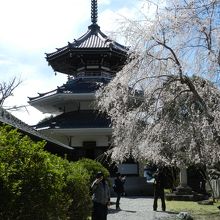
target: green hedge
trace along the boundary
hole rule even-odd
[[[43,150],[45,142],[38,142],[36,143],[26,136],[23,136],[15,130],[12,129],[8,126],[2,126],[0,129],[0,219],[15,220],[13,219],[20,220],[32,219],[39,220],[53,220],[57,219],[64,220],[70,219],[79,220],[85,220],[91,214],[91,199],[89,193],[90,180],[91,176],[85,168],[78,163],[71,163],[66,160],[51,154]]]

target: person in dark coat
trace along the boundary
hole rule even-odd
[[[162,168],[158,168],[156,172],[153,174],[154,180],[155,178],[154,183],[154,197],[153,210],[156,211],[157,211],[157,206],[158,208],[157,203],[159,197],[161,200],[162,210],[165,211],[166,211],[165,196],[164,192],[165,182],[165,176],[164,176]]]
[[[104,178],[104,176],[102,172],[98,172],[95,180],[92,184],[91,186],[92,194],[93,207],[92,216],[92,220],[107,220],[108,207],[110,204],[110,190],[107,182]]]
[[[120,210],[120,207],[119,206],[121,197],[124,192],[124,189],[125,177],[122,177],[120,173],[116,173],[116,177],[114,181],[114,190],[117,195],[116,206],[116,210]]]

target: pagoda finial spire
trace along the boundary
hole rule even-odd
[[[97,14],[98,10],[97,5],[97,0],[91,0],[91,20],[93,24],[96,24],[97,22],[98,12]]]

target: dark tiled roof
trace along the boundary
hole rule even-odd
[[[97,91],[100,87],[101,85],[105,85],[109,83],[111,79],[107,78],[95,78],[87,77],[89,78],[83,77],[82,78],[78,78],[70,79],[64,84],[56,89],[46,93],[39,93],[39,96],[35,97],[29,97],[29,100],[32,101],[39,98],[43,97],[48,96],[59,93],[77,93],[75,94],[82,93],[93,93]]]
[[[31,137],[36,140],[41,141],[39,140],[44,140],[50,143],[50,145],[52,144],[54,148],[59,148],[64,149],[62,150],[68,149],[72,150],[72,148],[54,139],[50,138],[46,136],[40,132],[35,130],[30,126],[20,120],[7,111],[2,108],[0,108],[0,121],[1,123],[10,125],[15,128],[19,130],[20,132],[25,134]]]
[[[53,57],[56,56],[60,56],[60,55],[72,50],[77,49],[87,48],[87,49],[91,48],[102,49],[106,49],[106,48],[117,51],[123,54],[127,54],[128,50],[128,47],[126,47],[110,39],[102,32],[101,32],[100,28],[97,24],[93,24],[88,27],[88,31],[82,36],[73,42],[68,44],[67,46],[61,48],[57,48],[56,52],[46,54],[48,60]]]
[[[110,119],[103,115],[98,114],[96,111],[88,110],[83,110],[79,111],[74,111],[66,113],[64,113],[46,121],[38,124],[37,126],[36,124],[36,129],[44,128],[45,127],[61,129],[76,128],[109,128],[110,126]]]
[[[57,48],[55,52],[46,54],[46,58],[49,64],[53,69],[53,71],[76,76],[81,68],[90,69],[92,68],[94,71],[94,67],[98,71],[102,69],[107,69],[113,73],[120,71],[126,63],[128,56],[128,48],[108,38],[105,34],[100,31],[100,27],[96,24],[89,25],[89,27],[87,32],[81,37],[65,46],[61,48]]]
[[[69,80],[68,82],[59,88],[61,92],[62,91],[68,91],[74,93],[88,93],[95,92],[99,89],[101,85],[105,85],[109,83],[110,81],[110,79],[104,78],[88,78],[84,77],[82,78],[78,78]]]

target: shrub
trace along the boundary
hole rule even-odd
[[[80,160],[76,162],[76,163],[80,165],[86,169],[90,177],[90,183],[94,180],[98,171],[100,171],[105,175],[103,176],[107,179],[110,175],[108,170],[100,163],[94,160],[89,159],[85,158],[84,158]]]
[[[90,187],[89,176],[87,170],[82,167],[82,166],[72,162],[68,168],[67,171],[66,183],[65,192],[71,199],[71,203],[70,203],[68,211],[68,215],[71,220],[84,220],[88,218],[91,214],[91,208],[92,206],[90,192]]]
[[[63,219],[85,220],[90,215],[91,205],[91,201],[89,193],[89,181],[90,177],[86,169],[79,165],[73,163],[44,151],[45,142],[34,142],[28,137],[22,135],[8,126],[2,126],[0,129],[0,210],[0,219],[14,220],[15,219],[19,220],[34,219],[38,220],[42,219],[47,220]]]

